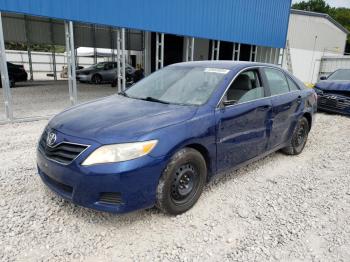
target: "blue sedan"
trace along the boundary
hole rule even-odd
[[[79,205],[97,210],[118,213],[123,213],[155,206],[166,213],[175,215],[189,210],[198,200],[206,183],[217,174],[246,165],[278,150],[290,155],[300,154],[305,146],[309,132],[313,123],[317,105],[315,91],[304,87],[302,83],[289,73],[274,65],[225,61],[204,61],[175,64],[158,71],[134,85],[122,93],[70,108],[54,117],[48,124],[40,138],[37,153],[38,173],[45,184],[60,196]]]
[[[318,109],[321,110],[333,113],[336,113],[350,116],[350,69],[339,69],[332,73],[328,78],[322,77],[320,82],[316,83],[315,90],[318,96]]]

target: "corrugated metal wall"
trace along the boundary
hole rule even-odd
[[[264,46],[279,47],[284,47],[287,31],[291,0],[174,0],[135,0],[131,1],[125,0],[106,0],[102,1],[92,0],[17,0],[0,0],[0,10],[76,21],[151,31],[203,38],[214,39]]]
[[[23,43],[27,43],[27,36],[30,43],[39,44],[46,44],[65,45],[65,39],[64,24],[62,20],[44,18],[14,14],[4,13],[2,15],[5,41],[10,41]],[[105,26],[94,26],[90,24],[74,23],[74,31],[75,45],[78,46],[116,49],[116,45],[114,42],[116,38],[116,30],[117,29]],[[141,31],[131,30],[126,30],[126,48],[129,50],[143,50],[143,37]]]

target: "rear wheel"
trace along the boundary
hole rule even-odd
[[[100,75],[96,74],[92,76],[91,81],[93,84],[101,84],[102,80],[102,77]]]
[[[117,87],[117,83],[118,85],[117,80],[118,79],[114,79],[111,83],[111,87]]]
[[[201,194],[205,185],[207,176],[207,170],[206,163],[202,155],[198,151],[191,148],[184,148],[176,153],[171,159],[160,179],[157,189],[157,199],[156,206],[165,213],[176,215],[185,212],[195,205]]]
[[[303,150],[305,146],[307,141],[308,135],[310,129],[308,121],[305,117],[302,117],[298,122],[293,133],[291,141],[289,146],[287,147],[282,149],[282,152],[289,155],[296,155],[300,154]]]
[[[9,79],[10,83],[10,87],[15,87],[15,81],[11,76]]]
[[[14,87],[15,86],[15,82],[13,78],[13,77],[10,76],[9,79],[10,88]],[[2,88],[2,82],[0,79],[0,88]]]

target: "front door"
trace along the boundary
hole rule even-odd
[[[268,144],[269,130],[269,124],[272,108],[270,98],[265,97],[266,93],[264,88],[261,85],[260,73],[258,69],[246,71],[239,75],[228,90],[224,97],[220,107],[216,111],[217,133],[217,165],[218,171],[222,171],[228,168],[232,168],[265,152]]]

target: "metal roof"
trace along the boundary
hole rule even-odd
[[[212,68],[227,69],[231,70],[243,67],[260,66],[267,66],[276,67],[280,68],[281,67],[271,64],[257,62],[241,61],[221,60],[205,60],[203,61],[198,61],[182,62],[170,65],[170,67],[187,67],[185,66],[192,67],[198,67],[203,68],[201,67]]]
[[[343,26],[329,15],[324,13],[313,12],[309,11],[299,10],[295,9],[291,9],[291,13],[294,14],[310,16],[326,18],[327,19],[342,31],[347,34],[349,34],[350,32]]]
[[[61,0],[57,1],[39,0],[0,0],[0,11],[68,20],[79,22],[120,27],[194,37],[228,41],[280,48],[285,46],[291,4],[291,0],[173,0],[106,0],[102,1],[92,0]]]

